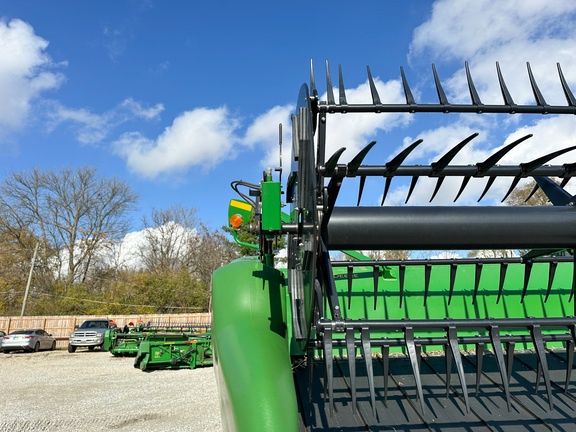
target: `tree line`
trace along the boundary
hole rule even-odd
[[[130,241],[132,227],[131,218],[140,196],[120,178],[101,175],[96,168],[86,166],[79,168],[64,168],[59,170],[35,169],[7,174],[0,184],[0,315],[20,315],[28,278],[32,274],[25,315],[105,314],[202,312],[210,310],[212,271],[236,258],[240,251],[222,231],[211,229],[198,218],[196,208],[176,205],[166,209],[153,209],[149,215],[142,218],[142,230],[137,241]],[[32,260],[36,246],[37,252],[31,272]]]

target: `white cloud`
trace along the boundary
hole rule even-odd
[[[285,105],[283,106],[276,106],[265,113],[257,117],[248,128],[243,142],[251,147],[258,145],[264,152],[264,156],[261,162],[263,168],[271,167],[276,168],[279,164],[279,124],[282,123],[282,135],[283,143],[282,153],[283,159],[282,164],[285,169],[290,168],[291,158],[292,140],[290,115],[294,112],[294,105]]]
[[[31,112],[31,102],[45,91],[56,88],[61,84],[64,79],[63,75],[49,70],[59,66],[54,64],[46,52],[48,41],[36,35],[33,28],[27,23],[17,19],[7,22],[0,19],[0,126],[4,129],[2,133],[6,133],[6,128],[15,130],[23,126]]]
[[[183,172],[194,165],[209,169],[224,160],[234,159],[236,150],[234,145],[240,142],[235,133],[239,125],[238,120],[232,117],[224,106],[216,109],[200,108],[185,112],[176,118],[171,126],[167,127],[157,139],[153,140],[147,138],[136,132],[123,134],[114,144],[115,152],[126,160],[128,166],[132,171],[149,178],[154,178],[161,174],[172,172]]]
[[[442,0],[435,2],[431,19],[415,29],[409,57],[413,60],[421,58],[426,51],[430,51],[436,61],[455,60],[461,62],[461,68],[448,79],[442,79],[442,66],[437,68],[451,102],[469,102],[469,97],[463,65],[465,60],[469,60],[475,84],[483,102],[501,104],[502,98],[496,74],[495,62],[499,60],[503,75],[514,101],[519,104],[535,104],[525,62],[530,62],[539,87],[548,103],[565,103],[556,69],[556,62],[561,63],[569,83],[576,83],[576,36],[573,31],[573,23],[576,16],[576,2],[543,2],[536,0],[514,0],[502,2],[494,2],[486,0],[465,1],[455,0]]]
[[[474,82],[483,104],[503,104],[502,97],[494,62],[499,61],[505,81],[515,103],[534,105],[535,100],[528,76],[526,62],[530,62],[534,76],[547,104],[566,105],[555,63],[560,62],[569,85],[576,86],[576,37],[573,31],[573,23],[576,16],[576,4],[569,2],[549,2],[514,0],[504,2],[447,0],[434,2],[431,18],[414,31],[409,57],[411,62],[419,62],[431,54],[450,102],[470,104],[470,97],[463,62],[468,60]],[[427,164],[438,158],[469,133],[478,131],[481,135],[459,153],[453,163],[474,164],[484,160],[504,145],[531,132],[534,137],[515,148],[499,163],[515,165],[532,160],[558,149],[575,145],[575,128],[572,116],[496,115],[481,116],[461,115],[451,124],[430,129],[418,135],[425,140],[410,159],[425,158]],[[409,204],[427,204],[436,183],[436,179],[420,179]],[[447,204],[452,201],[460,186],[462,178],[447,178],[433,204]],[[487,179],[472,179],[464,194],[459,200],[458,204],[474,204],[484,188]],[[500,200],[508,190],[512,178],[498,178],[486,198]],[[407,192],[407,185],[390,193],[390,203],[403,203]],[[573,153],[568,154],[551,163],[575,162],[576,157]],[[405,146],[412,142],[413,138],[406,138]],[[454,61],[458,62],[458,69],[454,70]]]
[[[518,43],[529,45],[539,40],[548,40],[563,39],[573,33],[573,26],[567,18],[576,11],[576,4],[572,2],[544,2],[537,0],[512,0],[501,2],[494,2],[490,0],[441,0],[434,3],[432,15],[428,21],[415,29],[411,49],[411,56],[419,55],[423,49],[431,49],[436,56],[447,58],[466,59],[489,53],[504,47],[513,47]],[[516,56],[521,55],[522,51],[516,51]]]
[[[410,114],[396,113],[383,113],[375,115],[368,115],[360,113],[349,113],[344,115],[334,114],[327,116],[326,153],[326,159],[343,147],[347,148],[340,160],[341,164],[349,161],[363,148],[370,142],[379,131],[386,132],[398,127],[403,127],[409,124],[413,119]],[[385,83],[375,77],[375,84],[381,99],[387,103],[404,103],[405,99],[402,92],[400,80],[391,80]],[[370,88],[367,81],[355,88],[346,90],[346,94],[348,103],[372,103]],[[325,93],[320,99],[326,100]]]
[[[163,104],[157,104],[152,107],[144,107],[141,103],[136,101],[131,98],[127,98],[119,106],[126,109],[136,117],[142,118],[146,120],[152,120],[158,118],[161,113],[164,109]]]
[[[188,229],[173,221],[171,221],[162,226],[146,228],[142,230],[128,233],[122,239],[117,242],[109,242],[101,246],[96,252],[95,261],[95,265],[103,264],[106,267],[115,267],[133,270],[140,270],[144,269],[144,264],[142,258],[143,249],[149,246],[151,239],[164,244],[169,241],[174,256],[187,253],[190,243],[197,235],[196,229]],[[60,253],[60,259],[54,261],[55,269],[55,273],[65,276],[69,273],[66,265],[67,251],[63,250]],[[82,253],[82,249],[79,244],[75,252],[76,258]],[[166,232],[172,234],[167,237]]]
[[[60,125],[66,123],[71,123],[77,138],[81,143],[88,144],[95,144],[100,142],[106,138],[113,129],[127,122],[137,119],[143,119],[147,121],[157,120],[164,109],[163,104],[157,104],[151,107],[146,107],[141,103],[130,98],[127,98],[117,106],[101,114],[94,113],[87,109],[83,108],[78,109],[64,106],[55,101],[51,101],[48,117],[48,126],[51,131]]]

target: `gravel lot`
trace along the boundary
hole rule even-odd
[[[61,350],[32,353],[20,353],[0,354],[0,431],[160,431],[221,431],[220,411],[213,367],[145,372],[133,368],[133,357],[114,357],[108,352],[80,350],[73,354]]]

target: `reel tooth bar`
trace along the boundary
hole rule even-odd
[[[567,105],[551,105],[547,103],[527,62],[527,71],[535,105],[516,105],[506,85],[500,65],[496,62],[496,73],[503,101],[502,105],[484,104],[476,89],[468,63],[464,67],[471,104],[450,104],[434,63],[432,69],[438,103],[426,104],[417,103],[401,66],[400,77],[406,103],[385,103],[379,94],[371,69],[366,67],[372,103],[350,103],[347,98],[341,65],[338,69],[338,93],[337,104],[329,67],[326,60],[326,101],[319,101],[312,64],[310,68],[310,115],[317,141],[315,195],[319,197],[318,208],[317,286],[312,335],[306,350],[309,358],[319,353],[323,359],[325,394],[330,414],[334,413],[334,365],[339,353],[346,356],[353,413],[357,414],[359,369],[365,372],[373,418],[377,418],[377,395],[373,364],[378,357],[383,369],[383,403],[387,405],[390,371],[395,365],[390,352],[401,351],[406,355],[412,368],[416,396],[422,413],[426,411],[421,359],[423,349],[442,350],[446,360],[446,397],[450,392],[453,365],[459,380],[459,390],[466,412],[470,411],[469,387],[461,349],[471,347],[475,350],[476,368],[475,394],[479,393],[486,351],[492,350],[509,412],[512,404],[511,383],[515,353],[530,346],[534,352],[537,366],[535,388],[543,379],[549,410],[554,408],[553,386],[547,361],[546,343],[566,346],[565,392],[570,382],[576,335],[576,304],[571,304],[576,284],[576,267],[572,256],[576,241],[576,198],[563,189],[576,172],[576,163],[548,165],[553,159],[575,150],[576,146],[546,152],[536,159],[515,164],[498,165],[500,161],[517,146],[530,144],[531,133],[505,144],[484,160],[466,165],[454,165],[453,161],[479,134],[474,133],[464,138],[429,165],[404,165],[405,160],[424,140],[418,139],[382,165],[362,165],[376,142],[372,141],[347,164],[338,163],[345,149],[341,148],[325,160],[327,118],[330,113],[435,113],[576,114],[576,100],[558,63],[557,70]],[[513,179],[502,200],[506,200],[523,178],[533,177],[537,182],[526,201],[541,188],[553,205],[544,207],[500,206],[466,207],[454,206],[434,207],[384,206],[394,177],[411,177],[405,203],[409,202],[419,178],[436,178],[430,202],[438,196],[446,177],[462,177],[454,202],[461,197],[472,178],[486,178],[486,184],[478,200],[483,200],[499,176]],[[333,261],[328,254],[334,250],[465,250],[472,249],[528,249],[522,257],[482,258]],[[380,207],[360,207],[368,176],[385,179]],[[336,203],[344,178],[360,177],[356,207],[338,207]],[[308,361],[308,380],[313,378],[313,361]],[[559,186],[550,177],[563,179]],[[307,164],[300,156],[296,164]],[[299,149],[300,143],[296,137],[294,147]],[[359,353],[363,367],[357,366]]]

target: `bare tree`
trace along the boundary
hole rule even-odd
[[[44,244],[60,252],[54,256],[59,260],[58,269],[62,271],[68,285],[77,280],[84,281],[91,267],[91,262],[102,244],[107,240],[118,239],[126,233],[129,227],[127,213],[135,207],[138,197],[125,182],[115,177],[110,178],[99,175],[96,168],[86,166],[76,169],[64,168],[59,171],[34,169],[29,172],[13,172],[5,178],[0,188],[1,192],[0,203],[8,225],[28,228],[39,237]]]
[[[191,263],[191,246],[195,238],[198,224],[197,209],[193,207],[189,208],[178,204],[167,209],[153,209],[150,218],[143,217],[144,233],[144,241],[141,246],[139,253],[145,268],[150,271],[156,272],[165,271],[175,271],[188,268]]]
[[[203,283],[210,298],[210,305],[209,309],[211,312],[212,275],[215,270],[229,263],[240,256],[234,244],[228,240],[226,236],[218,230],[214,231],[209,230],[204,224],[200,224],[197,237],[193,241],[191,248],[191,255],[192,259],[191,266],[192,274]]]

